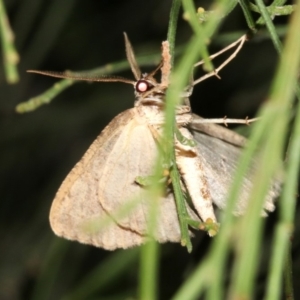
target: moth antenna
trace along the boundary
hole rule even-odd
[[[160,70],[163,65],[163,61],[161,60],[158,66],[152,71],[146,76],[148,77],[152,77]]]
[[[131,44],[126,33],[124,31],[125,45],[126,51],[126,55],[132,71],[136,80],[140,80],[142,76],[141,70],[140,69],[137,63],[133,49]]]
[[[88,76],[71,72],[63,72],[47,71],[31,70],[27,70],[28,73],[34,73],[52,77],[66,79],[77,80],[81,81],[98,82],[121,82],[130,84],[134,85],[135,81],[119,76],[104,76],[106,75],[96,77]]]

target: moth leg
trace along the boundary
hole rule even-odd
[[[180,142],[176,141],[176,162],[181,175],[184,181],[195,208],[203,222],[208,223],[212,222],[216,224],[216,218],[214,212],[212,199],[204,173],[203,167],[201,163],[200,156],[195,147],[184,145],[182,146]],[[185,128],[180,128],[179,130],[186,138],[191,139],[193,138],[191,133]]]
[[[191,111],[191,107],[188,105],[179,105],[181,106],[177,106],[176,109],[176,116],[178,115],[187,114],[185,113],[190,113]]]
[[[211,72],[208,73],[198,79],[193,82],[193,85],[195,85],[204,80],[210,77],[215,76],[220,79],[220,77],[218,74],[222,68],[223,69],[232,59],[236,58],[235,57],[241,49],[243,45],[247,40],[247,36],[246,34],[244,35],[236,41],[231,44],[222,50],[215,54],[210,56],[211,60],[212,59],[226,51],[236,46],[238,46],[237,47],[233,54],[231,54],[229,58],[228,58],[217,68]],[[194,65],[194,67],[198,66],[204,63],[201,60],[200,62]]]

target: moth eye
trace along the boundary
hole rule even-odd
[[[137,92],[138,92],[142,93],[147,91],[151,89],[152,87],[152,85],[148,82],[145,80],[141,80],[137,81],[135,88]]]

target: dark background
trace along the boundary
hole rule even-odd
[[[45,284],[44,299],[56,299],[74,288],[93,268],[107,259],[111,254],[103,250],[56,238],[49,227],[48,216],[51,202],[61,182],[98,134],[113,117],[125,109],[132,107],[134,99],[132,86],[120,83],[82,83],[74,85],[56,98],[50,105],[46,105],[31,113],[17,114],[14,109],[17,104],[41,93],[54,84],[57,79],[26,73],[26,69],[53,70],[87,70],[112,62],[125,59],[123,31],[128,33],[137,55],[159,53],[161,41],[166,39],[171,0],[85,1],[12,0],[5,2],[12,27],[15,33],[15,42],[21,58],[19,66],[20,82],[14,85],[7,85],[1,67],[0,76],[0,143],[1,147],[0,166],[0,238],[1,244],[0,299],[32,299],[36,292],[49,268],[49,273],[56,271],[53,281]],[[242,49],[237,58],[220,73],[222,80],[212,78],[197,86],[191,99],[194,111],[205,117],[232,117],[243,118],[253,115],[259,106],[266,98],[277,62],[277,55],[271,43],[262,31]],[[208,250],[210,240],[200,232],[194,240],[194,251],[190,256],[183,247],[172,244],[163,245],[161,249],[162,257],[160,263],[160,299],[169,299],[189,272]],[[102,300],[110,295],[121,294],[120,299],[136,294],[138,255],[124,276],[116,278],[113,285],[109,284],[96,293]],[[230,38],[222,43],[218,35],[245,33],[247,27],[241,10],[237,7],[224,22],[210,47],[212,53],[229,44]],[[181,17],[178,27],[177,45],[182,45],[191,38],[192,31]],[[294,254],[295,278],[299,278],[299,258],[296,239]],[[272,222],[276,217],[276,213],[269,218],[266,231],[273,231]],[[259,281],[263,280],[267,265],[262,264]],[[268,232],[263,257],[268,258]],[[258,300],[264,287],[261,282],[257,287]],[[277,26],[285,25],[286,17],[277,20]],[[198,1],[197,6],[208,7],[206,1]],[[129,71],[118,75],[133,78]]]

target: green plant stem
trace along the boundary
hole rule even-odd
[[[271,5],[271,6],[275,6],[273,7],[278,6],[282,6],[288,1],[286,0],[274,0]]]
[[[280,55],[282,51],[282,44],[277,34],[276,29],[273,23],[269,13],[263,1],[264,0],[255,0],[256,4],[258,7],[260,11],[262,17],[269,31],[271,39],[273,42],[275,48]]]
[[[208,38],[212,38],[211,37],[217,30],[221,23],[221,20],[226,16],[235,8],[238,3],[238,0],[220,0],[216,2],[215,2],[213,7],[214,13],[209,21],[205,25],[205,33]]]
[[[147,243],[141,247],[140,264],[140,288],[139,293],[140,299],[151,300],[157,299],[157,286],[159,274],[159,253],[160,245],[152,237],[157,229],[158,221],[158,215],[164,213],[158,210],[160,201],[165,201],[160,197],[163,193],[163,185],[159,181],[160,174],[162,174],[162,168],[160,159],[157,160],[154,175],[155,180],[151,186],[149,191],[149,201],[151,201],[151,205],[149,211],[147,229],[150,237],[151,237]]]
[[[108,285],[113,283],[116,279],[124,275],[124,273],[127,273],[131,266],[136,263],[138,256],[139,248],[117,251],[113,253],[106,259],[94,269],[80,282],[77,285],[74,289],[64,296],[63,295],[62,300],[74,300],[91,299],[90,297]]]
[[[179,96],[184,87],[186,78],[189,78],[189,71],[197,58],[199,49],[207,49],[205,45],[204,37],[208,37],[212,32],[210,31],[218,26],[213,26],[206,32],[203,30],[197,29],[198,27],[195,22],[196,18],[194,6],[189,0],[182,2],[184,3],[184,7],[190,16],[194,16],[195,20],[191,22],[193,27],[198,33],[198,38],[194,37],[187,48],[186,53],[189,53],[186,62],[182,63],[180,72],[178,71],[181,80],[173,75],[171,82],[173,89],[168,89],[167,93],[166,102],[165,138],[169,140],[171,145],[173,140],[174,134],[175,110],[176,106],[179,102]],[[176,164],[173,164],[171,173],[173,186],[175,186],[174,191],[178,209],[183,209],[179,213],[179,219],[182,235],[182,243],[187,245],[188,250],[191,251],[191,244],[188,232],[188,227],[186,207],[185,207],[183,194],[179,185],[179,173]],[[174,150],[170,154],[171,161],[176,162]],[[220,20],[212,19],[212,21],[208,23],[216,24]],[[221,9],[217,15],[222,14],[227,10]],[[232,9],[232,5],[230,5],[228,9]]]
[[[272,5],[268,7],[266,7],[272,19],[273,18],[276,16],[280,16],[289,15],[293,13],[295,9],[296,5],[275,6],[272,4]],[[251,3],[249,3],[249,7],[252,11],[260,13],[260,12],[259,8],[255,5]],[[263,19],[259,18],[261,19],[258,19],[257,23],[262,25],[263,23],[264,25]]]
[[[300,25],[300,16],[296,11],[291,22],[284,50],[282,54],[281,61],[273,83],[269,102],[266,103],[263,109],[263,115],[271,124],[275,134],[270,135],[266,130],[264,140],[266,141],[265,152],[266,159],[269,159],[268,165],[272,163],[274,168],[275,161],[282,157],[284,140],[287,132],[287,127],[289,115],[289,111],[293,98],[297,80],[297,74],[300,62],[300,37],[298,33],[298,29]],[[254,272],[252,267],[252,274],[249,278],[248,270],[244,266],[254,259],[252,252],[248,253],[245,251],[240,254],[240,258],[238,258],[235,276],[236,279],[231,296],[233,297],[251,297],[251,281],[253,282]],[[248,284],[241,280],[241,275],[250,279]],[[254,238],[253,232],[248,229],[249,237]],[[250,246],[247,239],[243,246],[246,248]],[[287,238],[291,235],[287,234],[284,240],[286,248]],[[274,249],[281,246],[274,242]],[[286,254],[285,248],[278,253]],[[255,189],[261,188],[258,181]],[[286,224],[289,228],[291,219]],[[274,159],[270,157],[270,154],[275,155]],[[261,172],[265,173],[264,168],[261,168]],[[284,212],[280,203],[281,213]],[[276,125],[272,120],[276,119]],[[294,211],[294,207],[291,207],[291,211]],[[260,178],[264,178],[263,173]],[[270,165],[268,169],[272,170]],[[247,213],[245,219],[247,222]],[[256,246],[255,252],[258,251]],[[253,226],[246,225],[251,228]],[[284,257],[280,260],[283,261]]]
[[[201,45],[199,42],[199,51],[204,62],[204,66],[203,67],[205,71],[210,72],[214,69],[213,65],[209,57],[209,53],[206,44],[208,44],[208,39],[202,26],[198,21],[194,4],[191,0],[183,0],[182,3],[189,22],[198,39],[202,41]]]
[[[277,300],[281,298],[282,276],[285,260],[284,262],[284,257],[286,257],[288,253],[289,236],[290,230],[287,226],[279,223],[276,227],[274,236],[273,245],[276,245],[273,250],[272,256],[270,262],[270,268],[268,280],[267,285],[267,290],[264,300]]]
[[[41,274],[39,275],[38,280],[35,285],[32,295],[30,299],[33,300],[43,300],[49,299],[50,292],[53,288],[58,272],[60,268],[65,257],[67,251],[70,244],[63,241],[59,239],[55,238],[53,242],[45,256],[41,270]]]
[[[270,6],[265,8],[269,11],[270,10],[274,9],[275,7],[279,5],[281,6],[287,1],[285,0],[274,0],[271,5],[268,5]],[[255,22],[259,25],[265,25],[265,21],[263,17],[261,17]],[[257,12],[261,13],[260,12],[260,10],[256,5]],[[272,18],[273,16],[271,12],[271,11],[270,12],[270,17]],[[253,4],[249,5],[253,7]]]
[[[276,229],[276,234],[274,240],[274,244],[278,247],[283,248],[279,245],[284,245],[284,249],[280,251],[275,249],[271,258],[270,269],[270,274],[268,282],[267,293],[265,299],[270,300],[279,299],[282,276],[283,271],[284,273],[284,290],[286,299],[294,299],[292,281],[292,267],[290,249],[291,251],[290,241],[293,231],[294,215],[296,203],[296,193],[297,189],[300,160],[300,106],[298,100],[297,107],[297,112],[290,140],[287,156],[287,163],[286,182],[283,188],[282,197],[279,202],[280,208],[280,219]],[[300,39],[298,33],[298,29],[300,25],[300,2],[299,0],[295,12],[292,17],[286,44],[286,52],[282,58],[282,62],[285,61],[286,65],[285,72],[288,73],[288,69],[291,68],[291,72],[295,72],[294,68],[299,68],[299,64]],[[299,100],[299,87],[297,87],[297,94]],[[297,54],[298,54],[294,60],[293,57]],[[282,74],[282,81],[285,74]],[[296,74],[293,80],[295,82]],[[288,84],[283,82],[282,84]]]
[[[195,300],[200,298],[199,296],[204,289],[205,286],[208,285],[211,280],[214,273],[211,273],[210,267],[211,261],[209,260],[205,260],[201,265],[201,267],[196,268],[196,269],[189,277],[174,296],[171,300]],[[218,298],[221,299],[223,298]]]
[[[3,0],[0,0],[0,34],[2,46],[5,74],[7,82],[12,84],[19,81],[19,77],[17,69],[17,65],[19,61],[19,56],[13,42],[14,40],[14,36],[13,32],[10,27]]]
[[[286,243],[287,247],[286,256],[285,255],[286,258],[284,262],[284,287],[285,287],[284,291],[285,299],[288,300],[292,300],[296,299],[294,297],[293,278],[293,272],[292,268],[293,264],[291,254],[291,244],[289,239]]]
[[[240,0],[239,3],[243,11],[246,21],[248,25],[248,26],[253,33],[256,33],[257,31],[254,19],[253,20],[252,14],[250,10],[250,4],[248,0]]]
[[[181,1],[179,0],[173,0],[169,18],[169,22],[167,38],[168,42],[169,42],[171,59],[171,66],[172,68],[174,64],[175,50],[175,43],[176,35],[177,23],[180,9],[181,5]]]
[[[244,223],[245,229],[241,228],[242,233],[243,236],[252,237],[251,239],[246,239],[243,243],[243,247],[240,246],[238,252],[241,256],[237,258],[235,273],[235,280],[231,292],[231,297],[251,297],[253,289],[253,278],[254,278],[257,266],[257,261],[258,249],[260,242],[260,236],[256,233],[260,233],[262,229],[261,219],[254,218],[258,215],[260,209],[259,202],[255,202],[254,200],[250,203],[257,203],[257,206],[252,205],[246,214]],[[269,106],[269,112],[265,109],[265,118],[270,120],[265,124],[272,122],[272,118],[278,115],[276,119],[281,121],[278,124],[277,136],[282,138],[280,139],[273,135],[269,138],[270,142],[266,145],[265,156],[265,160],[267,160],[270,153],[275,152],[274,145],[278,145],[278,150],[277,157],[274,161],[278,158],[280,151],[280,146],[282,149],[284,133],[286,129],[287,120],[282,114],[281,119],[279,115],[280,112],[274,107]],[[281,45],[272,22],[266,10],[262,9],[261,12],[266,22],[275,46],[280,53]],[[260,182],[254,182],[256,189],[256,195],[262,197],[265,192],[260,180]],[[262,170],[264,174],[260,174],[262,178],[270,178],[275,166],[269,167]],[[251,249],[251,251],[243,251],[240,249]],[[285,109],[287,110],[288,105],[285,105]],[[254,225],[249,226],[250,222]],[[274,105],[277,100],[274,100]],[[263,14],[266,13],[267,17]],[[266,186],[267,183],[263,185]]]
[[[185,204],[185,199],[181,188],[180,181],[180,175],[176,163],[176,159],[174,146],[175,126],[175,117],[176,103],[168,103],[168,100],[166,100],[166,119],[164,135],[167,142],[168,140],[169,148],[168,146],[169,151],[168,156],[171,163],[170,178],[171,178],[176,204],[181,233],[181,244],[187,247],[188,252],[192,252],[192,246],[188,230],[188,224],[187,219],[188,213]],[[171,63],[173,68],[175,52],[175,43],[176,29],[181,1],[179,0],[174,0],[172,6],[170,17],[168,32],[168,39],[170,46]]]
[[[181,245],[186,247],[189,253],[192,251],[192,245],[189,234],[188,227],[188,217],[187,209],[185,205],[185,200],[182,191],[180,183],[180,175],[176,165],[174,164],[171,169],[170,174],[171,179],[176,203],[176,206],[178,211],[178,215],[181,233]]]
[[[146,244],[141,247],[140,266],[140,272],[141,276],[140,281],[140,292],[139,290],[140,299],[151,300],[157,299],[157,288],[158,276],[159,254],[159,246],[156,241],[152,240]]]
[[[54,84],[53,87],[50,88],[44,92],[40,95],[32,98],[25,102],[19,103],[16,107],[16,112],[21,113],[29,112],[33,111],[39,107],[46,104],[49,104],[53,98],[54,98],[63,91],[69,87],[74,84],[74,81],[69,79],[63,79]]]
[[[146,245],[142,246],[141,250],[140,269],[140,292],[139,290],[140,299],[151,300],[157,299],[157,288],[158,268],[158,264],[159,258],[158,253],[159,245],[154,241],[149,241]],[[169,27],[168,32],[168,39],[170,47],[170,54],[172,58],[171,65],[174,61],[175,42],[177,22],[179,13],[180,5],[180,0],[173,0],[170,15]],[[174,143],[173,142],[174,137],[174,133],[175,113],[175,108],[171,111],[167,111],[165,112],[171,116],[172,122],[168,125],[172,126],[169,135],[164,135],[167,139],[172,142],[168,148],[170,160],[173,161],[175,166],[176,166]],[[152,204],[152,216],[150,226],[151,226],[150,231],[155,229],[155,225],[156,215],[155,208]],[[158,160],[155,170],[155,174],[159,176],[162,172],[161,171],[160,160]],[[159,192],[159,186],[154,186],[153,189],[154,194],[154,198],[160,201],[159,197],[159,193],[155,193],[155,191]],[[182,222],[180,215],[181,212],[178,206],[177,207],[179,215],[179,222]],[[178,172],[176,176],[179,181],[180,179]]]
[[[214,276],[209,285],[208,294],[209,292],[209,299],[224,299],[223,290],[223,281],[224,283],[223,275],[225,271],[225,267],[226,259],[232,246],[232,239],[230,238],[235,231],[236,226],[236,220],[233,215],[232,212],[239,196],[240,189],[242,185],[243,179],[250,164],[258,142],[263,132],[262,128],[258,128],[255,134],[253,134],[252,138],[244,152],[243,152],[239,162],[237,171],[233,179],[234,184],[230,188],[227,200],[226,208],[223,216],[221,220],[221,231],[219,235],[217,235],[211,248],[209,259],[210,263],[209,268],[209,272],[214,272]],[[260,121],[264,123],[264,120]]]
[[[168,152],[169,159],[172,163],[171,172],[170,172],[174,193],[177,208],[182,238],[182,244],[186,246],[189,252],[192,250],[192,246],[190,240],[188,232],[188,225],[186,215],[187,215],[184,196],[180,184],[180,177],[179,172],[176,165],[176,161],[174,145],[175,125],[175,111],[177,104],[179,101],[178,95],[180,94],[180,91],[175,91],[171,89],[171,96],[170,93],[170,89],[168,89],[166,99],[165,109],[166,113],[165,121],[164,134],[165,138],[169,145],[169,154]],[[171,84],[174,83],[174,79],[171,74]]]

